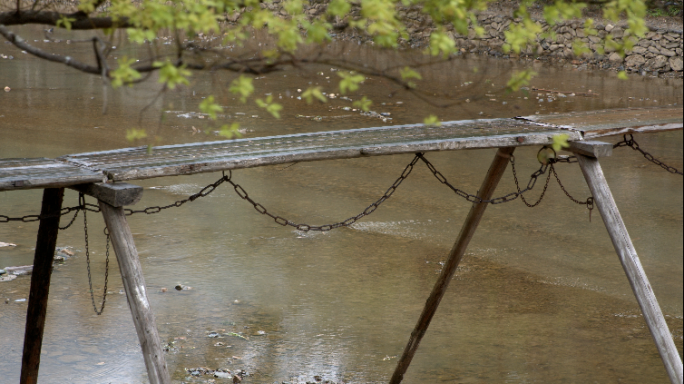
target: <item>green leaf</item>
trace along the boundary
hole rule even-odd
[[[143,139],[147,137],[146,131],[143,129],[139,129],[133,128],[126,131],[126,139],[130,142],[137,141],[135,140]]]
[[[445,58],[456,51],[455,44],[454,40],[444,32],[433,32],[430,37],[430,45],[429,49],[432,56],[437,56],[441,53],[444,58]]]
[[[327,9],[327,13],[333,16],[343,17],[345,15],[349,12],[351,8],[351,4],[346,0],[332,0],[328,5]]]
[[[223,110],[221,106],[215,103],[215,99],[213,95],[209,95],[200,103],[199,107],[202,112],[208,114],[212,120],[216,120],[217,116],[217,113],[221,113]]]
[[[358,100],[353,102],[353,106],[354,106],[361,109],[365,112],[368,112],[370,109],[371,104],[372,106],[372,101],[365,96],[363,96],[361,100]]]
[[[239,124],[237,123],[233,123],[230,125],[226,124],[222,126],[221,127],[218,133],[219,135],[228,139],[234,139],[232,138],[240,137],[241,135],[239,131]]]
[[[400,74],[403,80],[408,80],[413,79],[422,80],[422,77],[419,73],[412,69],[408,67],[404,67],[404,68],[400,70]],[[416,84],[412,81],[408,81],[406,85],[410,88],[415,88]]]
[[[621,71],[617,73],[617,78],[621,80],[627,80],[629,79],[627,73],[625,71]]]
[[[72,22],[76,21],[76,19],[65,16],[60,16],[55,25],[59,28],[61,26],[67,30],[71,30],[72,26]]]
[[[314,98],[318,100],[323,103],[327,102],[327,99],[322,93],[320,85],[319,87],[311,87],[302,93],[302,98],[303,98],[307,101],[307,105],[312,103]]]
[[[567,148],[571,145],[569,145],[567,140],[570,136],[566,134],[557,134],[559,135],[554,135],[552,138],[552,142],[551,147],[557,152],[564,148]]]
[[[273,98],[272,95],[268,95],[265,101],[261,99],[256,99],[255,101],[259,107],[263,108],[269,113],[276,118],[280,118],[279,112],[283,109],[282,105],[272,102]]]
[[[254,87],[252,83],[252,79],[243,75],[241,75],[236,79],[231,82],[231,86],[229,87],[229,91],[234,94],[239,95],[241,102],[245,103],[247,99],[254,91]]]
[[[365,80],[364,76],[352,71],[352,72],[348,73],[342,72],[337,72],[339,77],[343,78],[342,79],[339,84],[340,93],[345,94],[348,92],[353,92],[359,89],[359,85]]]
[[[125,84],[131,85],[132,82],[141,78],[141,74],[136,70],[130,67],[130,65],[136,62],[136,59],[130,58],[130,59],[126,56],[121,57],[123,58],[118,59],[118,68],[110,72],[111,84],[114,89],[118,88]]]
[[[154,62],[154,66],[160,68],[159,73],[159,78],[158,82],[166,85],[170,89],[174,89],[178,85],[184,84],[185,85],[189,85],[188,77],[192,74],[189,70],[185,69],[185,65],[177,66],[172,63],[168,61],[166,62]]]
[[[529,82],[534,75],[536,75],[536,72],[530,69],[526,69],[526,70],[514,72],[507,84],[507,89],[510,91],[515,91],[519,90],[523,86],[529,85]]]
[[[430,114],[432,115],[430,115],[424,119],[423,124],[429,126],[440,126],[441,124],[437,116]]]

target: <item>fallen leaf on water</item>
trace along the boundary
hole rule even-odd
[[[3,242],[0,242],[0,247],[5,247],[16,246],[16,244]]]

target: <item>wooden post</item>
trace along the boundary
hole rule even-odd
[[[43,335],[45,322],[53,259],[58,235],[60,218],[58,215],[61,210],[64,188],[48,188],[44,190],[41,211],[41,215],[56,215],[58,216],[40,220],[36,245],[28,304],[20,380],[20,384],[37,384]]]
[[[682,384],[683,378],[683,365],[659,305],[619,212],[605,178],[598,160],[578,153],[577,157],[582,171],[592,193],[596,205],[600,213],[628,279],[662,359],[672,384]]]
[[[488,203],[473,203],[465,222],[436,283],[427,301],[402,355],[398,362],[389,384],[399,384],[402,380],[433,317],[442,298],[483,215]],[[490,200],[492,195],[506,168],[515,147],[505,147],[498,150],[479,191],[477,196],[484,200]]]
[[[124,183],[115,184],[94,184],[75,186],[74,189],[98,198],[100,206],[118,262],[128,303],[141,347],[148,374],[148,378],[151,384],[170,384],[171,381],[156,325],[156,321],[148,300],[146,292],[146,286],[136,247],[128,224],[122,206],[133,204],[141,199],[142,187]]]

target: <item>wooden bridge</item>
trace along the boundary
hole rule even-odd
[[[336,131],[153,147],[151,151],[142,147],[69,155],[56,158],[0,159],[0,191],[44,188],[41,213],[28,306],[20,383],[25,384],[37,382],[48,295],[64,188],[73,188],[97,198],[111,237],[151,383],[171,383],[152,310],[148,302],[145,283],[136,248],[124,214],[124,206],[134,204],[141,198],[142,188],[124,182],[155,177],[183,175],[297,162],[436,151],[484,148],[499,148],[478,193],[480,200],[490,199],[516,147],[549,145],[555,135],[566,134],[594,198],[672,383],[683,384],[682,362],[655,296],[642,267],[605,179],[598,158],[612,154],[612,145],[594,140],[603,136],[641,132],[658,132],[683,128],[683,109],[678,107],[622,109],[511,118],[446,122],[439,126],[409,125]],[[391,384],[400,383],[488,204],[475,202],[472,206],[454,246],[430,295],[391,380]]]

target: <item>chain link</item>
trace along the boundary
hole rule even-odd
[[[201,197],[205,197],[211,193],[221,184],[230,180],[224,174],[222,178],[219,179],[215,182],[205,187],[201,190],[185,199],[177,201],[171,204],[164,206],[157,206],[147,207],[141,210],[124,209],[125,216],[130,216],[134,214],[143,213],[148,214],[154,214],[159,213],[163,210],[175,207],[179,207],[187,202],[191,202]]]
[[[109,259],[109,251],[110,237],[106,227],[104,231],[106,236],[106,251],[105,274],[104,288],[103,290],[102,303],[98,311],[94,298],[94,292],[92,286],[92,281],[90,264],[89,239],[88,235],[87,212],[85,208],[83,213],[84,223],[85,250],[86,256],[88,280],[90,292],[91,302],[94,310],[97,315],[101,315],[105,307],[106,303],[108,281]],[[83,193],[79,193],[79,202],[81,206],[85,206],[85,198]]]
[[[255,202],[241,186],[232,181],[232,172],[227,176],[223,173],[223,179],[232,185],[237,195],[244,200],[248,201],[255,209],[258,213],[271,217],[278,224],[284,226],[290,226],[304,232],[313,231],[321,231],[323,232],[342,227],[347,227],[353,224],[362,218],[371,214],[383,203],[390,198],[401,184],[411,173],[415,165],[422,157],[422,153],[418,153],[414,158],[405,168],[403,172],[387,190],[384,195],[377,200],[360,213],[345,220],[331,224],[321,225],[313,225],[301,223],[297,223],[277,215],[270,213],[262,204]]]
[[[513,192],[502,196],[487,200],[481,198],[476,195],[470,194],[455,187],[447,181],[445,177],[426,159],[421,154],[420,157],[422,161],[426,164],[428,168],[439,181],[450,188],[459,196],[473,203],[482,203],[499,204],[509,202],[515,200],[524,193],[533,189],[539,176],[543,175],[546,171],[549,165],[547,164],[541,164],[540,168],[530,176],[530,179],[525,189],[521,190],[518,188],[517,192]],[[511,156],[510,162],[514,164],[515,161],[513,156]]]
[[[663,163],[659,160],[654,157],[649,153],[640,148],[639,144],[635,141],[632,134],[623,135],[623,140],[615,144],[612,148],[625,147],[629,147],[634,150],[638,151],[649,161],[659,166],[664,169],[673,174],[683,175],[682,171],[680,171],[675,168]],[[629,139],[626,137],[629,136]]]

